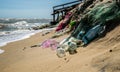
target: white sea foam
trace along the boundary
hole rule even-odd
[[[13,42],[25,39],[31,37],[31,36],[36,34],[37,33],[44,31],[49,31],[55,29],[53,28],[46,28],[48,29],[37,30],[33,31],[35,30],[31,31],[27,30],[19,30],[11,32],[11,33],[0,38],[0,47],[7,45],[7,43]]]
[[[12,42],[17,41],[28,38],[36,33],[34,32],[36,31],[29,31],[27,32],[28,31],[21,33],[20,32],[16,33],[17,32],[12,32],[12,33],[8,35],[4,35],[4,36],[0,38],[0,46],[3,46],[8,45],[6,44]]]
[[[0,43],[0,47],[7,45],[7,43],[5,41],[4,43]]]
[[[0,49],[0,53],[1,55],[4,51],[5,50]]]

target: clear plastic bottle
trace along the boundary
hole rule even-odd
[[[66,56],[65,51],[63,48],[57,48],[57,55],[60,59],[61,58]]]

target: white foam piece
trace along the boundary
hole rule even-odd
[[[4,50],[0,49],[0,54],[4,53]]]

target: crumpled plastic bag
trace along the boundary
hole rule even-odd
[[[58,42],[52,39],[47,39],[49,40],[46,40],[40,45],[44,48],[51,48],[52,50],[56,50],[58,45]]]

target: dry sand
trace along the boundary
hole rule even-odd
[[[0,48],[1,49],[5,50],[6,51],[2,54],[0,54],[0,72],[120,72],[120,26],[118,26],[112,31],[108,33],[107,34],[106,36],[98,40],[95,40],[86,47],[81,47],[77,49],[78,54],[71,55],[67,54],[67,56],[63,58],[59,58],[56,56],[56,52],[51,50],[50,48],[46,49],[44,49],[40,47],[35,47],[31,48],[30,46],[41,43],[42,42],[45,40],[50,38],[53,34],[53,32],[50,33],[44,36],[41,35],[41,33],[39,33],[27,39],[10,43],[9,44],[5,46]],[[60,37],[55,39],[55,40],[60,41],[69,36],[67,35],[65,35]]]

